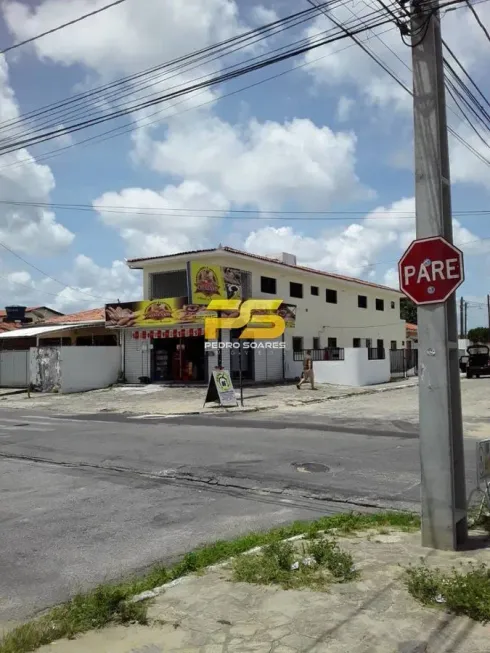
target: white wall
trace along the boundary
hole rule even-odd
[[[120,348],[115,346],[109,347],[98,346],[90,347],[65,347],[61,348],[61,358],[60,362],[61,376],[61,393],[70,393],[107,387],[117,382],[118,375],[120,370],[121,357]]]
[[[303,349],[313,349],[313,338],[319,338],[321,348],[328,347],[328,338],[336,338],[338,347],[353,347],[353,338],[360,338],[364,348],[366,338],[372,339],[372,346],[376,348],[376,340],[383,339],[385,349],[389,350],[391,341],[396,341],[398,349],[403,347],[406,339],[405,322],[400,319],[400,296],[393,291],[365,286],[355,282],[349,282],[310,273],[301,273],[289,268],[274,268],[265,264],[252,269],[252,294],[254,298],[274,298],[274,296],[261,292],[260,276],[268,276],[276,279],[277,292],[276,297],[287,303],[297,305],[296,328],[287,330],[288,336],[303,336]],[[303,287],[303,298],[290,297],[290,282],[302,283]],[[326,289],[337,290],[337,304],[326,303]],[[365,295],[368,299],[368,309],[358,308],[358,295]],[[375,307],[377,298],[384,300],[384,311],[378,311]],[[310,294],[312,285],[319,288],[318,296]],[[239,266],[248,269],[246,265]]]
[[[316,383],[323,383],[359,387],[389,382],[390,378],[390,361],[388,352],[385,360],[368,360],[368,350],[364,348],[346,348],[344,352],[345,356],[345,361],[313,361],[313,366]]]
[[[30,364],[29,351],[5,351],[0,354],[0,387],[11,388],[25,388],[29,384],[30,372]]]
[[[285,378],[289,380],[299,379],[301,375],[303,368],[303,360],[296,361],[294,360],[292,348],[291,343],[291,338],[288,339],[286,334],[286,341],[285,362]]]

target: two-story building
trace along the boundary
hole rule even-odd
[[[179,381],[206,382],[212,369],[219,365],[228,368],[236,378],[240,366],[244,377],[256,382],[277,381],[299,377],[304,349],[314,350],[314,359],[321,360],[342,358],[343,349],[365,347],[378,352],[405,347],[405,323],[400,317],[400,292],[395,289],[298,265],[294,255],[284,253],[277,258],[269,258],[222,246],[213,249],[185,252],[168,256],[132,259],[127,261],[129,268],[143,270],[144,298],[139,302],[106,306],[106,325],[122,330],[123,372],[127,382],[137,382],[142,376],[154,382]],[[205,348],[204,319],[209,301],[214,298],[265,299],[282,299],[279,313],[285,318],[286,330],[274,346],[247,341],[248,345],[237,350],[224,347],[223,343],[236,342],[240,334],[226,329],[220,332],[214,348]]]

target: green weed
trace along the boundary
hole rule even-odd
[[[331,532],[336,529],[345,534],[367,529],[388,526],[404,530],[416,530],[421,525],[418,516],[406,513],[386,512],[375,514],[343,514],[321,518],[313,522],[295,522],[285,527],[265,532],[252,533],[229,541],[221,541],[199,548],[183,557],[181,561],[169,569],[159,565],[142,577],[129,579],[120,583],[102,585],[91,592],[78,595],[66,604],[52,609],[46,616],[16,628],[6,634],[0,642],[0,653],[29,653],[44,645],[65,637],[71,637],[89,630],[102,627],[110,623],[146,622],[146,603],[131,603],[130,599],[135,595],[154,588],[187,574],[199,572],[209,566],[239,555],[255,547],[270,545],[304,533]]]
[[[470,563],[466,568],[458,569],[454,568],[448,572],[444,572],[439,569],[430,569],[423,565],[416,567],[410,567],[406,572],[406,585],[411,595],[424,605],[441,606],[449,612],[459,615],[466,615],[474,620],[485,624],[490,622],[490,570],[486,565]]]

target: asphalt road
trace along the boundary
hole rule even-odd
[[[392,423],[387,425],[353,424],[318,421],[314,416],[272,420],[261,414],[145,420],[105,414],[81,419],[0,411],[0,552],[0,624],[18,620],[65,599],[78,590],[143,569],[157,561],[168,562],[199,544],[300,519],[356,508],[390,507],[417,509],[419,500],[418,437],[412,426]],[[467,465],[472,479],[474,468],[474,441],[468,443]]]

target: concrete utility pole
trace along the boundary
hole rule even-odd
[[[454,293],[446,303],[418,306],[420,445],[422,504],[422,545],[436,549],[457,550],[468,538],[460,381],[458,362],[458,344],[456,298]],[[414,108],[415,175],[416,197],[416,231],[418,239],[436,236],[442,236],[453,243],[448,144],[441,31],[437,1],[419,6],[413,1],[411,19]]]
[[[488,322],[488,327],[490,331],[490,294],[488,295],[487,296],[487,304]]]
[[[465,338],[464,323],[464,299],[465,298],[461,297],[460,302],[460,338]]]

